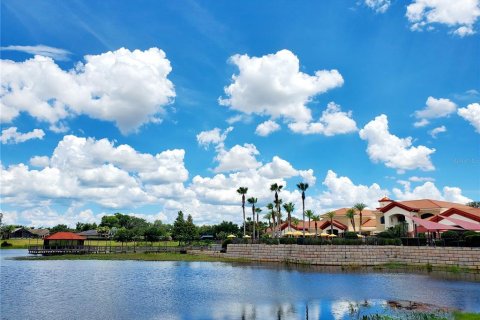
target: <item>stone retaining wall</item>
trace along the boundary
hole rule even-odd
[[[377,246],[356,246],[334,245],[276,245],[254,244],[229,244],[225,256],[231,258],[242,258],[256,261],[297,263],[332,266],[347,266],[351,265],[362,266],[372,266],[393,263],[424,266],[428,264],[434,267],[457,266],[464,268],[480,270],[480,248],[432,247]]]

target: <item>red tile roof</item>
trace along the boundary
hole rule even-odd
[[[46,240],[86,240],[86,238],[82,236],[80,236],[74,233],[68,232],[58,232],[56,233],[51,235],[44,238]]]
[[[362,226],[365,227],[376,227],[376,219],[369,219],[363,223]]]

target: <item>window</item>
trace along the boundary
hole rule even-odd
[[[380,224],[385,224],[385,217],[383,216],[381,216],[380,220]]]

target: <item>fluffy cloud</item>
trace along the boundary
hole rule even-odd
[[[230,127],[225,130],[221,133],[221,129],[217,128],[207,131],[203,131],[196,135],[198,144],[206,148],[211,144],[221,147],[225,146],[224,145],[224,142],[227,137],[229,132],[230,132],[235,128],[231,127]]]
[[[464,108],[460,108],[458,111],[458,115],[465,119],[466,120],[475,128],[476,132],[480,133],[480,104],[478,103],[473,103]]]
[[[145,123],[162,121],[160,117],[164,112],[164,106],[170,103],[175,96],[173,85],[167,78],[172,68],[163,51],[157,48],[152,48],[145,51],[121,49],[97,55],[86,55],[84,63],[79,62],[73,70],[64,71],[49,57],[37,56],[24,62],[1,61],[2,74],[0,95],[1,122],[10,122],[22,112],[27,113],[38,120],[50,123],[53,130],[64,126],[61,121],[76,115],[83,114],[99,120],[113,121],[124,134],[136,129]]]
[[[453,113],[457,110],[457,105],[448,99],[442,99],[444,98],[437,99],[430,96],[426,102],[426,106],[424,109],[415,111],[414,116],[420,120],[414,123],[414,127],[422,127],[430,123],[427,119],[446,117]]]
[[[437,127],[433,129],[428,132],[433,138],[437,138],[437,135],[440,133],[446,132],[447,130],[445,126],[439,126],[441,127]]]
[[[422,185],[418,186],[411,190],[409,182],[403,182],[404,190],[397,188],[393,188],[393,192],[397,200],[427,199],[444,200],[464,204],[473,200],[466,197],[461,194],[461,189],[457,187],[453,187],[445,186],[443,189],[443,193],[437,188],[433,182],[427,181]]]
[[[375,162],[383,162],[387,167],[396,169],[401,173],[407,170],[419,169],[425,171],[430,171],[435,169],[430,159],[430,155],[435,152],[435,149],[431,149],[421,145],[417,147],[412,146],[412,137],[400,138],[391,134],[388,127],[388,119],[386,115],[380,115],[366,125],[359,133],[360,137],[368,142],[367,152],[371,160]]]
[[[321,117],[318,122],[297,122],[289,124],[289,128],[294,132],[304,134],[322,134],[327,136],[331,136],[339,134],[344,134],[354,132],[358,130],[355,121],[351,118],[352,114],[351,112],[342,112],[340,106],[331,101],[327,106],[327,109],[323,112]]]
[[[455,1],[445,0],[414,0],[412,4],[408,5],[406,15],[411,25],[411,30],[417,31],[426,29],[429,30],[434,29],[434,24],[444,24],[451,28],[451,32],[461,37],[474,34],[474,25],[480,15],[480,0],[459,0]]]
[[[220,149],[215,159],[219,163],[214,171],[217,172],[240,171],[244,170],[253,169],[258,167],[262,164],[256,160],[256,155],[260,154],[255,146],[256,145],[246,143],[242,146],[238,145],[233,146],[230,150]]]
[[[248,114],[268,115],[274,119],[282,117],[289,121],[302,122],[311,122],[311,111],[306,105],[314,96],[343,85],[343,78],[337,70],[326,70],[316,71],[313,77],[300,71],[298,57],[288,50],[282,50],[274,54],[270,54],[260,57],[250,57],[246,55],[234,55],[229,60],[239,68],[239,74],[231,76],[234,82],[224,89],[228,98],[220,98],[219,103],[232,109]]]
[[[328,190],[323,192],[319,197],[321,204],[325,207],[329,208],[350,207],[359,202],[364,203],[370,208],[375,208],[379,205],[377,200],[390,193],[387,190],[383,189],[377,184],[375,183],[370,186],[362,185],[355,185],[350,178],[343,176],[338,176],[333,170],[328,170],[327,174],[323,182]]]
[[[255,133],[260,136],[267,136],[276,131],[280,130],[280,127],[275,121],[269,120],[266,121],[258,125],[256,129]]]
[[[115,146],[106,139],[96,140],[89,138],[81,138],[74,136],[65,136],[55,149],[51,157],[41,156],[34,157],[29,161],[32,165],[43,168],[35,171],[24,164],[13,165],[6,168],[2,167],[0,179],[2,186],[1,190],[3,203],[13,203],[20,206],[25,205],[33,206],[54,201],[75,201],[95,203],[108,208],[121,208],[156,202],[155,196],[149,194],[147,189],[159,185],[173,185],[177,183],[182,183],[188,179],[188,172],[184,165],[184,150],[167,150],[155,155],[139,153],[128,145]]]
[[[33,139],[42,139],[45,135],[44,131],[40,129],[34,129],[33,131],[26,133],[21,133],[17,131],[17,127],[11,127],[6,129],[2,130],[2,133],[0,137],[0,140],[2,144],[8,144],[6,143],[16,144],[24,142]]]
[[[435,181],[435,179],[430,177],[423,177],[413,176],[409,178],[409,181],[416,182]]]
[[[389,0],[365,0],[365,4],[370,8],[373,10],[378,13],[382,13],[386,12],[391,4],[391,1]]]
[[[34,55],[38,55],[52,58],[56,60],[68,60],[68,56],[72,53],[67,50],[47,46],[43,45],[31,46],[16,46],[13,45],[5,47],[0,47],[0,50],[9,51],[18,51],[23,52]]]

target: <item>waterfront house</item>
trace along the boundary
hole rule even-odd
[[[37,238],[43,238],[49,235],[49,230],[47,229],[33,229],[22,227],[14,229],[9,235],[9,238],[15,239],[16,238],[24,238],[28,239]]]
[[[82,232],[78,232],[77,234],[84,237],[88,240],[100,240],[105,239],[96,231],[98,230],[93,229],[91,230],[84,231]]]
[[[58,232],[44,238],[44,247],[73,247],[84,246],[84,242],[87,238],[71,232]]]
[[[458,220],[465,221],[464,227],[460,225],[461,229],[469,230],[467,225],[474,226],[480,223],[480,209],[470,207],[463,204],[437,200],[427,199],[400,201],[396,201],[385,197],[379,200],[380,205],[375,212],[376,218],[376,232],[382,231],[401,223],[406,222],[409,234],[413,235],[415,231],[415,227],[422,224],[420,220],[424,220],[451,226],[459,226],[458,221],[456,224],[448,217]]]

